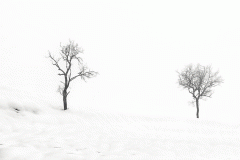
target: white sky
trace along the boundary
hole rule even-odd
[[[203,65],[212,64],[214,70],[220,69],[220,75],[226,80],[220,87],[216,87],[212,98],[205,101],[200,101],[200,118],[233,122],[239,122],[239,100],[240,78],[239,74],[240,65],[238,56],[240,49],[240,4],[236,1],[135,1],[67,1],[0,1],[0,86],[13,88],[26,91],[40,95],[45,99],[62,104],[62,100],[56,91],[61,79],[57,74],[57,68],[51,64],[50,60],[46,58],[49,51],[57,56],[60,43],[66,44],[70,38],[80,45],[85,51],[83,57],[85,63],[93,70],[98,71],[100,75],[86,82],[76,79],[71,85],[71,93],[68,98],[69,108],[90,108],[108,111],[160,116],[181,117],[195,117],[196,108],[188,105],[191,95],[185,90],[180,89],[177,84],[177,75],[176,70],[181,70],[186,65],[199,63]]]

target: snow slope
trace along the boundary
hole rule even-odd
[[[193,159],[240,159],[240,125],[232,125],[198,119],[187,119],[160,117],[161,118],[150,118],[146,117],[121,115],[74,109],[64,111],[45,102],[29,94],[1,88],[0,107],[0,160],[85,160],[143,160],[178,159],[182,160]]]

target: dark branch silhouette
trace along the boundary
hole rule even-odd
[[[202,66],[199,64],[195,67],[191,64],[187,66],[181,73],[177,71],[178,75],[179,73],[179,77],[178,81],[179,85],[183,87],[184,89],[188,89],[188,92],[192,95],[194,100],[195,100],[197,109],[197,118],[199,118],[199,99],[201,99],[205,97],[207,97],[211,98],[213,93],[212,88],[213,87],[215,87],[223,83],[223,79],[219,75],[218,77],[219,71],[215,72],[216,73],[212,72],[212,67],[210,66]]]
[[[86,78],[90,78],[95,77],[98,73],[99,72],[92,71],[87,68],[87,66],[83,65],[82,61],[83,61],[81,57],[79,57],[79,53],[83,53],[83,49],[78,47],[78,44],[76,44],[72,41],[70,41],[68,42],[70,43],[65,46],[60,45],[61,48],[60,53],[60,58],[55,58],[49,51],[49,57],[52,61],[52,64],[56,66],[58,69],[60,73],[57,74],[60,76],[64,76],[64,82],[62,81],[60,82],[64,85],[63,86],[59,86],[58,91],[63,97],[64,110],[67,110],[67,96],[69,95],[70,91],[67,91],[71,82],[78,77],[80,77],[85,81]],[[74,61],[77,61],[78,63],[79,71],[76,75],[72,76],[72,65]],[[63,65],[60,66],[60,63],[63,62]]]

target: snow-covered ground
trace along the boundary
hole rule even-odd
[[[150,160],[175,159],[189,160],[206,159],[240,159],[240,123],[233,125],[199,119],[189,119],[165,117],[153,118],[96,112],[90,110],[72,109],[65,111],[26,93],[1,88],[0,93],[0,159],[3,160],[98,160]]]

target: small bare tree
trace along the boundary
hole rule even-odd
[[[70,83],[71,82],[78,77],[81,77],[85,82],[85,78],[91,78],[97,75],[98,73],[94,71],[89,70],[82,62],[82,58],[79,57],[79,53],[83,53],[83,49],[79,47],[78,48],[78,44],[76,44],[72,41],[70,41],[68,42],[70,43],[65,46],[60,45],[61,49],[60,50],[60,58],[55,58],[49,51],[49,57],[52,61],[52,64],[56,66],[58,69],[60,73],[58,73],[59,76],[63,76],[64,78],[64,82],[62,81],[60,82],[64,85],[63,86],[59,86],[58,90],[63,97],[63,100],[64,110],[67,110],[67,96],[69,95],[70,91],[68,91],[68,90]],[[73,62],[77,60],[79,68],[79,72],[73,76],[72,75],[72,70]]]
[[[210,66],[202,66],[199,64],[196,66],[195,67],[191,64],[187,66],[186,67],[180,74],[177,70],[178,75],[179,73],[179,77],[178,81],[179,85],[183,87],[184,89],[188,89],[189,93],[192,95],[194,100],[196,104],[197,109],[197,113],[196,115],[198,119],[199,117],[199,99],[201,99],[205,97],[211,97],[213,93],[212,88],[219,85],[224,82],[220,75],[218,77],[219,71],[215,72],[212,72],[212,67]]]

